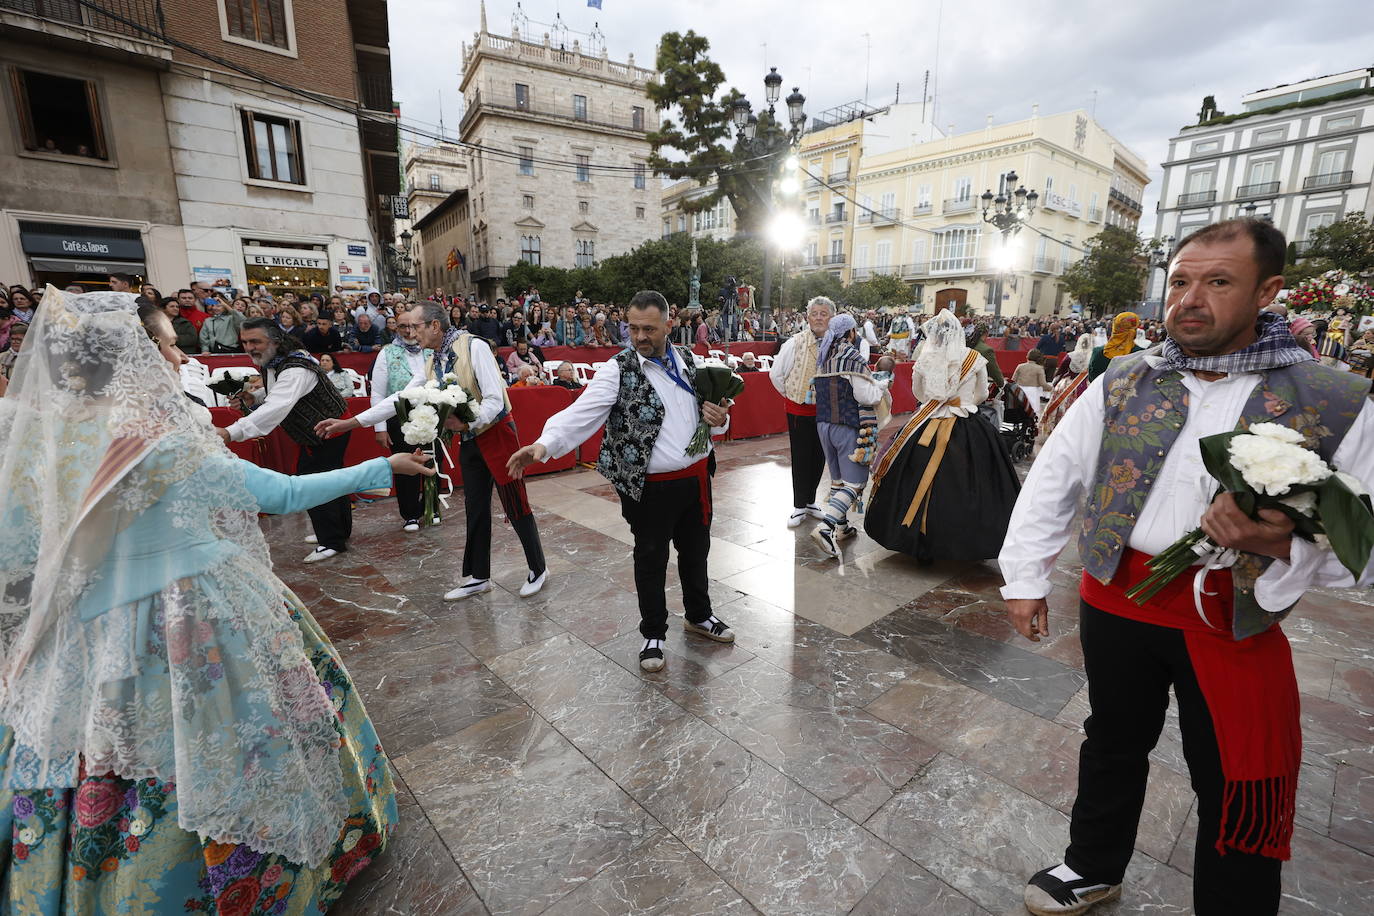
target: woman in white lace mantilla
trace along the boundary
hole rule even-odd
[[[234,459],[211,428],[205,410],[183,394],[175,367],[182,359],[166,316],[152,308],[139,317],[131,294],[66,295],[49,286],[22,363],[0,407],[0,831],[10,837],[0,910],[45,912],[274,913],[320,912],[381,849],[397,817],[386,757],[344,667],[312,617],[274,574],[256,514],[293,512],[355,490],[389,485],[392,469],[414,474],[419,464],[406,455],[295,479]]]

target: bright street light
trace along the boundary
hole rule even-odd
[[[794,175],[788,175],[779,182],[779,190],[784,194],[790,196],[797,194],[800,189],[800,183]]]
[[[800,215],[792,211],[783,211],[774,215],[767,225],[766,231],[768,240],[776,247],[783,251],[795,251],[800,250],[805,233],[805,228]]]

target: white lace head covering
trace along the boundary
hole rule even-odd
[[[1070,370],[1077,375],[1087,370],[1093,347],[1093,335],[1085,333],[1079,336],[1075,349],[1070,353],[1069,358]]]
[[[960,370],[968,348],[963,327],[950,309],[943,309],[921,326],[925,338],[919,346],[914,358],[913,373],[919,373],[923,378],[925,391],[931,400],[946,400],[954,396],[959,388]]]
[[[14,741],[0,790],[75,786],[78,760],[88,772],[175,782],[179,825],[200,835],[313,865],[322,861],[336,840],[345,811],[333,708],[303,647],[299,627],[287,614],[241,464],[198,418],[174,371],[137,318],[134,295],[115,293],[67,294],[48,286],[0,411],[0,721],[14,729]]]

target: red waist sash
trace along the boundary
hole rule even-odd
[[[699,495],[703,524],[709,526],[712,514],[711,494],[709,484],[709,463],[710,453],[697,462],[679,470],[645,475],[645,482],[660,482],[695,478],[698,482]]]

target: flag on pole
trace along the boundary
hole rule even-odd
[[[587,0],[587,5],[589,8],[602,9],[602,0]]]

